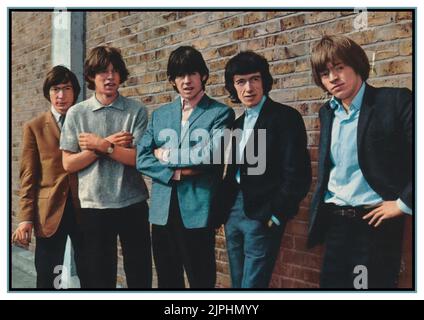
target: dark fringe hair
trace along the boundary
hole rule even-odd
[[[225,69],[225,87],[229,94],[230,99],[234,103],[241,103],[238,97],[237,92],[234,86],[234,75],[244,75],[253,73],[260,72],[262,80],[264,95],[267,97],[272,88],[273,83],[273,79],[270,73],[269,69],[269,65],[266,59],[262,56],[254,52],[250,51],[243,51],[238,54],[230,59],[227,63]]]
[[[171,52],[168,60],[167,71],[167,75],[168,79],[173,86],[175,91],[178,92],[178,90],[174,84],[176,77],[182,76],[193,73],[198,72],[202,79],[202,87],[205,91],[205,85],[209,77],[209,70],[200,52],[193,47],[189,46],[181,46]]]
[[[75,74],[66,67],[61,65],[55,66],[48,72],[43,85],[43,93],[45,98],[51,103],[50,96],[50,91],[49,93],[51,87],[59,84],[63,84],[71,82],[74,94],[74,98],[73,105],[77,100],[81,90],[78,80]]]

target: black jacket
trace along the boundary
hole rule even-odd
[[[228,165],[226,174],[216,198],[214,210],[219,217],[219,222],[224,224],[234,203],[238,190],[242,190],[246,215],[250,218],[262,221],[268,221],[272,215],[282,220],[291,218],[297,213],[300,201],[304,198],[309,189],[311,181],[311,171],[310,160],[306,145],[306,132],[303,120],[299,112],[288,106],[277,103],[267,97],[255,125],[254,130],[247,143],[244,153],[246,159],[246,150],[253,147],[256,157],[261,149],[258,145],[258,129],[265,129],[266,143],[266,152],[262,155],[266,165],[264,172],[259,175],[249,174],[249,169],[257,167],[257,163],[253,164],[236,164],[235,160],[238,144],[233,141],[232,154],[232,164]],[[235,121],[233,129],[243,129],[244,114]],[[240,186],[237,182],[235,177],[238,169],[240,169]]]
[[[412,191],[413,179],[413,152],[412,141],[413,127],[412,116],[413,111],[411,91],[405,88],[375,88],[366,84],[365,91],[358,122],[357,136],[359,165],[366,180],[374,191],[378,193],[385,201],[400,199],[412,209],[414,204]],[[312,199],[310,214],[308,245],[311,247],[323,241],[326,233],[326,215],[320,208],[327,188],[331,166],[330,153],[332,125],[334,117],[334,112],[327,101],[321,108],[319,114],[321,124],[318,171],[317,187]]]

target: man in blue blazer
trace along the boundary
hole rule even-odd
[[[403,88],[375,88],[364,82],[368,79],[370,68],[369,61],[363,49],[349,38],[342,36],[324,36],[314,47],[311,57],[312,70],[315,83],[330,94],[332,98],[321,107],[319,114],[321,124],[318,179],[310,210],[309,243],[310,247],[325,241],[326,247],[321,274],[321,287],[336,289],[381,289],[396,288],[400,264],[404,214],[411,214],[413,210],[413,197],[412,96],[410,90]]]
[[[169,58],[167,70],[168,79],[179,94],[175,101],[161,107],[153,112],[146,132],[137,147],[137,170],[152,178],[151,204],[149,218],[152,225],[152,242],[154,259],[158,277],[158,288],[184,288],[184,268],[191,288],[214,288],[216,279],[215,246],[215,234],[210,215],[211,200],[222,173],[222,166],[213,164],[213,159],[218,149],[224,129],[231,125],[234,119],[234,110],[208,97],[204,92],[209,73],[207,66],[200,52],[189,46],[182,46],[173,51]]]

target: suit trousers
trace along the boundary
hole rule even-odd
[[[81,285],[83,285],[84,280],[81,254],[82,236],[80,228],[77,224],[71,196],[69,196],[67,200],[62,218],[55,234],[48,238],[37,237],[35,251],[35,266],[37,274],[36,286],[40,289],[54,289],[54,284],[55,280],[64,270],[59,267],[63,265],[65,249],[68,236],[71,238],[72,244],[74,251],[75,262],[77,274],[80,280]]]
[[[343,289],[361,289],[365,288],[372,289],[393,289],[397,287],[400,264],[404,221],[403,217],[385,220],[377,227],[368,225],[368,220],[364,220],[360,217],[347,217],[328,213],[329,219],[329,225],[325,242],[325,251],[321,273],[320,288]]]
[[[128,289],[140,289],[151,288],[152,282],[152,270],[151,251],[150,232],[148,220],[148,207],[145,201],[123,208],[111,209],[82,209],[83,252],[86,271],[87,271],[87,280],[84,288],[91,289],[112,289],[116,288],[117,273],[117,238],[119,235],[122,251],[123,261]]]
[[[248,218],[244,211],[243,196],[241,191],[239,191],[234,204],[230,212],[229,218],[225,226],[226,241],[230,267],[231,279],[233,288],[267,288],[269,285],[276,259],[278,255],[282,236],[286,225],[286,221],[281,221],[279,226],[273,224],[270,228],[265,222]]]
[[[158,279],[158,287],[162,289],[175,288],[185,288],[184,273],[184,269],[186,272],[190,288],[203,289],[214,288],[216,280],[215,241],[215,234],[214,229],[208,227],[202,228],[186,229],[183,223],[178,203],[177,193],[174,186],[172,193],[168,220],[166,225],[162,226],[154,224],[152,226],[152,241],[153,253]]]

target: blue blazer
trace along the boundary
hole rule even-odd
[[[412,143],[413,137],[412,105],[413,101],[411,91],[405,88],[375,88],[367,84],[365,91],[358,122],[357,135],[359,165],[365,178],[373,190],[379,194],[386,201],[400,199],[409,207],[413,209],[413,147]],[[317,185],[311,203],[310,212],[308,246],[311,247],[324,241],[328,224],[325,210],[321,210],[327,188],[330,172],[332,165],[330,157],[332,124],[334,117],[334,112],[327,101],[321,108],[319,114],[321,125]]]
[[[182,114],[181,98],[179,97],[173,102],[163,106],[153,112],[147,129],[137,146],[137,154],[136,167],[143,174],[152,178],[151,203],[150,202],[149,221],[153,224],[166,225],[169,213],[172,188],[176,188],[182,220],[185,227],[189,229],[207,227],[209,220],[211,200],[222,173],[222,165],[216,165],[212,164],[211,154],[216,150],[209,145],[204,146],[205,157],[195,162],[188,156],[193,147],[199,147],[199,142],[195,130],[202,129],[207,131],[214,141],[220,140],[219,129],[229,128],[235,119],[234,111],[227,106],[210,98],[205,94],[193,111],[188,120],[189,124],[188,132],[181,137],[181,118]],[[157,160],[153,153],[155,148],[165,147],[178,152],[180,156],[169,163],[163,163]],[[188,167],[201,170],[201,174],[185,178],[179,181],[172,180],[175,169]]]

